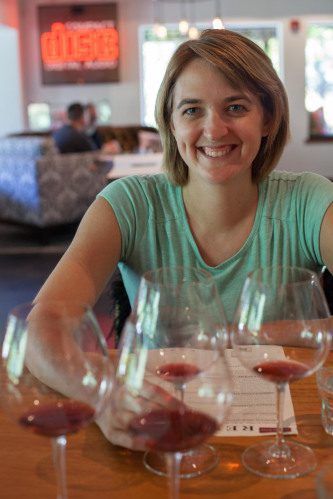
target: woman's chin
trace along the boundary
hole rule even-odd
[[[202,171],[202,175],[203,179],[212,184],[223,184],[227,183],[236,177],[237,177],[243,173],[244,176],[244,171],[242,168],[238,168],[233,166],[224,166],[216,168]]]

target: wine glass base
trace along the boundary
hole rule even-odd
[[[309,473],[315,469],[317,464],[315,456],[312,450],[308,447],[292,441],[288,441],[285,448],[289,449],[289,455],[286,457],[274,457],[271,453],[272,449],[275,445],[275,441],[267,441],[254,445],[246,449],[242,456],[242,462],[246,469],[251,472],[262,477],[281,479],[290,479],[299,477]]]
[[[181,479],[184,479],[196,477],[208,472],[215,468],[219,462],[219,457],[214,448],[208,444],[204,444],[193,449],[182,453],[182,457],[179,469],[179,475]],[[143,462],[146,468],[150,471],[161,476],[168,476],[165,457],[163,453],[153,451],[149,451],[144,454]]]

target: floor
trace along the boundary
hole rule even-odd
[[[17,304],[32,300],[67,248],[75,233],[76,226],[69,226],[42,233],[34,231],[29,228],[4,223],[0,223],[0,340],[3,335],[8,311]],[[96,305],[95,310],[105,334],[109,334],[111,328],[110,303],[107,289]]]

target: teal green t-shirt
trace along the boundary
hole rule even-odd
[[[182,188],[171,184],[164,174],[127,177],[110,183],[99,195],[104,197],[112,206],[120,226],[122,240],[121,257],[119,267],[131,303],[133,303],[139,278],[145,271],[163,266],[185,265],[210,271],[216,281],[228,322],[232,321],[239,294],[247,274],[256,268],[274,265],[289,265],[305,267],[315,271],[320,271],[323,265],[319,245],[320,229],[323,217],[328,207],[333,201],[333,184],[327,179],[313,173],[297,173],[275,171],[259,184],[259,200],[254,224],[249,236],[240,250],[229,259],[214,267],[208,266],[202,258],[192,235],[186,216],[182,194]]]

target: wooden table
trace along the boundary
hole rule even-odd
[[[328,436],[321,427],[320,406],[317,391],[315,377],[296,382],[291,388],[299,432],[298,437],[291,437],[314,448],[318,461],[317,470],[307,476],[291,480],[274,480],[260,478],[246,471],[241,464],[241,454],[244,449],[259,438],[243,437],[215,438],[211,440],[220,453],[221,459],[220,464],[215,470],[201,477],[182,481],[181,486],[181,498],[261,498],[306,499],[315,498],[315,478],[318,471],[326,464],[333,466],[333,437]],[[167,498],[167,480],[145,470],[142,463],[142,454],[114,447],[104,438],[96,426],[92,425],[87,429],[68,438],[67,461],[67,471],[69,491],[69,499],[102,498],[133,499]],[[56,497],[56,486],[51,454],[51,445],[48,439],[31,434],[8,420],[0,413],[0,498],[52,499]]]

